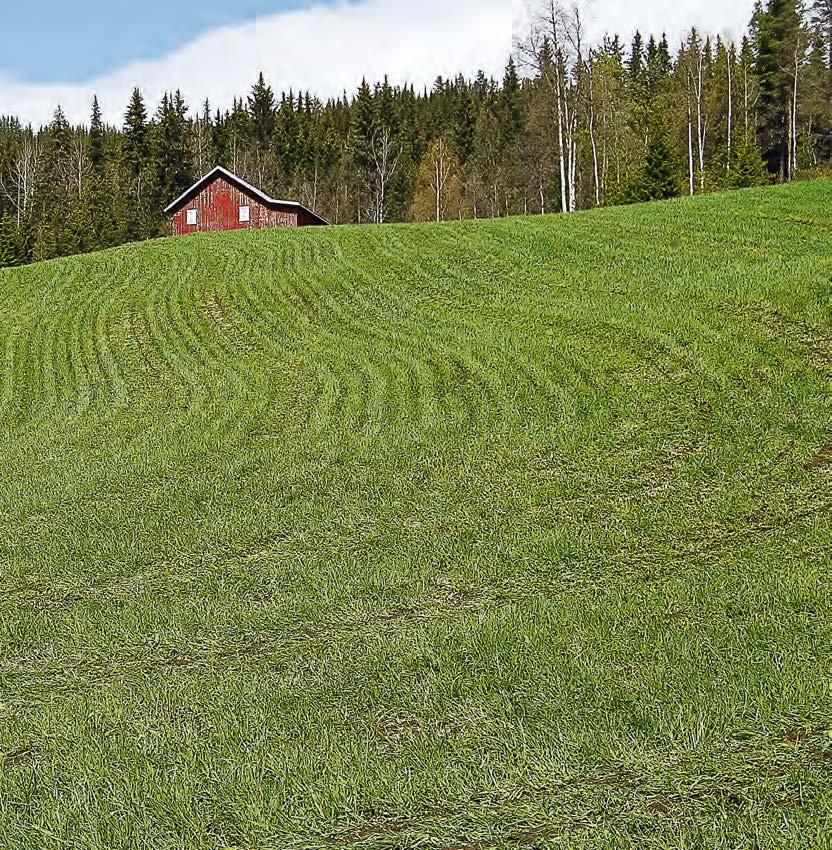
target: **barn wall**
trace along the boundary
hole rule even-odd
[[[319,226],[322,222],[306,210],[302,209],[298,211],[297,216],[298,226]]]
[[[223,231],[241,229],[255,229],[267,227],[298,227],[298,213],[293,210],[271,210],[221,177],[218,177],[171,217],[174,236],[197,232]],[[239,222],[239,207],[247,204],[251,209],[251,221],[247,223]],[[198,210],[198,223],[194,226],[187,225],[187,211],[194,208]]]

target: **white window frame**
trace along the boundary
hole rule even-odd
[[[198,223],[198,208],[193,208],[186,211],[186,226],[196,226]]]
[[[238,223],[250,223],[251,219],[251,209],[250,205],[240,205],[239,209],[238,218]]]

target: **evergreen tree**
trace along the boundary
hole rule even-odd
[[[672,74],[673,66],[673,62],[670,53],[669,45],[666,33],[663,33],[658,50],[658,65],[661,75],[666,78]]]
[[[56,109],[52,120],[47,131],[47,143],[51,150],[51,157],[54,164],[60,167],[62,160],[68,158],[72,141],[71,129],[60,104]]]
[[[126,193],[126,209],[125,238],[130,241],[146,238],[158,233],[161,201],[161,193],[158,186],[158,174],[151,156],[151,131],[143,98],[139,89],[134,87],[126,112],[123,134],[122,155]]]
[[[368,169],[371,157],[369,152],[370,144],[375,128],[375,113],[372,94],[367,81],[363,79],[352,108],[353,118],[351,129],[351,142],[356,164],[360,169]]]
[[[645,88],[645,58],[643,38],[640,31],[637,30],[632,41],[629,59],[627,65],[628,74],[631,83],[637,91],[643,91]]]
[[[679,195],[678,165],[666,126],[657,119],[650,128],[644,166],[630,193],[631,200],[642,201],[665,200]]]
[[[764,185],[768,180],[766,172],[766,165],[756,145],[746,140],[742,140],[738,145],[729,178],[727,182],[727,186],[734,189],[747,188]]]
[[[300,162],[300,152],[298,144],[301,124],[300,117],[295,108],[294,94],[291,90],[287,95],[283,95],[277,115],[276,144],[277,158],[284,184],[288,189],[296,176],[296,170]]]
[[[222,165],[227,165],[228,161],[228,142],[226,129],[227,119],[227,112],[225,115],[218,109],[215,114],[211,127],[211,143],[212,149],[216,163]]]
[[[70,209],[76,201],[74,182],[75,168],[73,162],[73,150],[74,135],[61,106],[58,106],[44,134],[45,166],[43,187],[39,195],[39,208],[36,212],[39,223],[35,237],[34,256],[41,258],[70,253],[75,244],[69,236]]]
[[[131,176],[135,179],[140,174],[146,163],[149,151],[148,138],[149,133],[147,121],[147,111],[139,88],[134,88],[125,117],[123,140],[123,155]]]
[[[649,39],[643,75],[646,101],[655,107],[654,102],[664,91],[672,73],[672,62],[670,58],[666,37],[662,38],[661,42],[657,42],[652,35]]]
[[[245,154],[248,141],[250,137],[250,117],[242,99],[234,98],[231,111],[225,116],[223,123],[223,163],[234,172],[241,171],[245,161]]]
[[[800,49],[802,18],[798,0],[769,0],[767,7],[757,18],[756,68],[760,86],[760,138],[764,157],[770,172],[779,176],[781,180],[790,177],[790,127],[792,123],[791,109],[794,81],[795,61]]]
[[[251,129],[253,133],[255,143],[261,152],[265,152],[271,144],[276,125],[275,102],[273,90],[266,84],[264,76],[261,72],[256,83],[253,87],[248,99],[248,108],[251,118]]]
[[[373,167],[373,161],[371,149],[372,140],[375,130],[375,113],[372,94],[367,81],[363,79],[352,108],[353,116],[350,133],[350,146],[354,163],[360,184],[358,188],[358,215],[359,221],[367,217],[370,204],[367,191],[370,184]]]
[[[506,69],[502,88],[499,97],[497,111],[501,146],[506,149],[515,141],[523,124],[523,109],[519,79],[514,59],[510,58]]]
[[[460,163],[464,168],[473,153],[478,109],[477,103],[473,93],[467,86],[461,90],[459,95],[453,121],[451,136],[451,144],[455,155]]]
[[[100,169],[103,163],[105,138],[104,129],[101,112],[97,96],[94,96],[93,101],[90,127],[89,144],[89,155],[91,164],[94,169]]]
[[[154,164],[156,169],[158,190],[162,193],[159,204],[164,207],[163,200],[175,198],[191,185],[194,179],[192,157],[188,142],[188,134],[186,118],[187,108],[181,93],[177,90],[173,95],[165,94],[158,110],[155,129],[154,150]]]
[[[98,98],[94,96],[91,116],[89,136],[89,159],[91,172],[79,201],[79,207],[75,214],[74,220],[79,242],[89,250],[93,250],[107,247],[108,243],[107,235],[112,219],[111,211],[113,195],[105,184],[105,130],[102,119]]]
[[[376,87],[373,99],[373,109],[374,115],[373,120],[374,130],[385,129],[395,134],[398,132],[398,117],[396,107],[396,93],[390,85],[386,76],[382,84]]]
[[[11,215],[6,214],[0,218],[0,267],[16,266],[22,264],[26,260],[24,241],[16,222]]]
[[[751,18],[749,24],[748,31],[748,35],[751,41],[756,45],[758,41],[760,33],[766,13],[763,4],[763,0],[755,0]]]

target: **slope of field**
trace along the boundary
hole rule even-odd
[[[0,273],[0,848],[518,848],[818,848],[832,846],[830,662],[832,183],[819,183],[555,218],[416,226],[237,233],[162,241]]]

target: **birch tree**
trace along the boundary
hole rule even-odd
[[[0,188],[14,212],[18,229],[30,218],[34,207],[36,189],[42,170],[42,152],[40,143],[30,130],[24,133],[12,162],[9,174],[5,176],[0,175]]]
[[[561,0],[538,0],[529,6],[529,28],[515,40],[515,51],[522,65],[538,74],[553,91],[555,106],[555,132],[560,182],[561,211],[574,212],[577,207],[577,182],[579,109],[584,68],[584,16],[581,4],[576,2],[567,7]]]
[[[417,185],[411,210],[412,217],[418,220],[427,220],[432,219],[438,222],[446,219],[448,210],[460,201],[460,188],[456,161],[444,138],[440,136],[431,143],[420,167],[417,177]]]
[[[88,154],[86,141],[82,136],[78,136],[73,140],[69,154],[64,164],[63,177],[66,183],[70,187],[73,194],[79,202],[83,199],[85,182],[93,169]]]
[[[207,173],[213,165],[212,132],[209,100],[205,99],[201,116],[197,116],[192,125],[192,140],[195,164],[200,175]]]
[[[376,187],[376,223],[380,224],[386,222],[387,208],[387,194],[389,185],[397,170],[400,161],[401,147],[398,142],[394,140],[390,129],[385,127],[373,134],[370,143],[370,150],[375,169]]]

